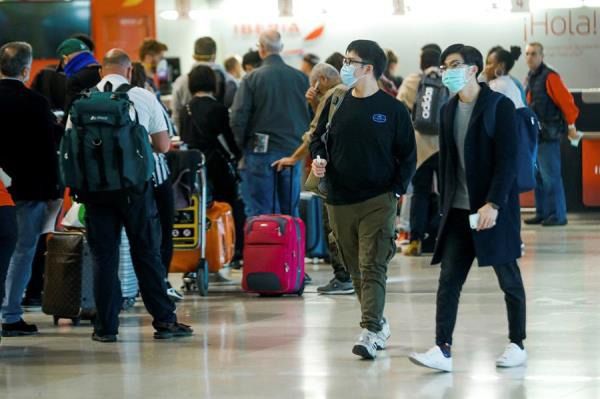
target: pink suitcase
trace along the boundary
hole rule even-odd
[[[245,291],[267,295],[274,295],[295,294],[299,296],[303,295],[305,270],[304,264],[305,250],[305,226],[302,219],[285,215],[262,215],[248,219],[245,228],[245,240],[243,257],[244,261],[242,286]]]

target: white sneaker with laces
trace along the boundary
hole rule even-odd
[[[424,353],[418,353],[414,352],[409,355],[409,360],[416,365],[429,368],[446,372],[451,372],[453,369],[453,364],[452,357],[445,357],[442,351],[439,346],[436,345]]]
[[[375,359],[377,352],[377,344],[378,340],[377,333],[372,332],[364,328],[352,350],[353,354],[360,356],[365,359]]]
[[[391,335],[391,330],[386,318],[383,318],[382,323],[382,328],[377,334],[377,350],[385,350],[386,348],[387,342]]]
[[[496,367],[507,368],[518,367],[524,365],[527,360],[527,353],[525,349],[521,349],[519,346],[514,343],[509,343],[506,347],[503,354],[496,360]]]

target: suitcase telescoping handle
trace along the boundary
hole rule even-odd
[[[289,208],[291,213],[293,213],[294,198],[293,197],[293,189],[294,181],[293,176],[294,170],[294,166],[285,165],[281,172],[274,170],[273,203],[273,208],[272,210],[274,215],[276,212],[276,206],[278,195],[277,196],[278,190],[278,177],[280,173],[284,173],[288,168],[290,172],[290,204]]]

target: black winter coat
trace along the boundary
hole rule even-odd
[[[43,96],[29,89],[21,81],[2,79],[0,83],[0,118],[2,125],[0,132],[0,165],[12,179],[12,185],[9,190],[15,202],[27,200],[41,201],[59,198],[58,181],[58,175],[57,136],[61,134],[61,126],[57,124],[48,102]]]
[[[517,168],[517,146],[518,141],[515,108],[511,100],[499,93],[494,92],[485,84],[480,84],[481,90],[472,114],[465,142],[465,160],[466,178],[472,214],[490,201],[500,207],[496,226],[491,229],[479,232],[471,230],[477,259],[480,266],[499,265],[513,261],[521,256],[519,192],[516,184]],[[454,96],[442,109],[442,119],[440,135],[440,185],[442,220],[432,264],[440,263],[446,234],[453,227],[447,223],[457,186],[457,166],[459,162],[454,135],[454,122],[459,96]],[[492,100],[495,95],[504,97],[496,105],[495,132],[487,132],[484,128],[484,114],[491,111]]]

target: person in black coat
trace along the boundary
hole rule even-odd
[[[525,293],[517,260],[521,255],[519,192],[516,184],[518,135],[513,102],[501,94],[494,92],[485,84],[479,84],[476,77],[483,69],[483,57],[477,49],[459,44],[451,46],[441,55],[444,83],[451,92],[458,93],[442,108],[442,123],[440,135],[440,182],[442,205],[442,220],[432,264],[442,263],[437,298],[436,329],[436,345],[426,353],[412,353],[410,360],[419,365],[445,371],[452,371],[451,343],[458,309],[460,293],[474,259],[482,266],[493,266],[505,298],[508,314],[510,343],[496,362],[497,367],[516,367],[526,362],[527,355],[522,343],[525,338]],[[489,113],[495,113],[495,126],[487,123]]]
[[[29,44],[22,42],[10,42],[0,48],[0,120],[4,121],[0,134],[0,166],[12,179],[12,186],[8,189],[16,205],[17,226],[13,226],[17,231],[17,244],[9,266],[6,282],[6,291],[2,307],[2,333],[4,337],[30,335],[37,333],[37,327],[23,322],[22,315],[21,300],[31,274],[31,269],[37,243],[45,221],[48,201],[59,198],[58,165],[56,138],[60,131],[48,102],[43,96],[29,89],[25,85],[29,78],[32,60],[32,49]]]

